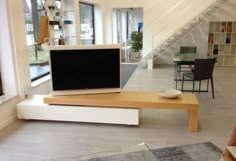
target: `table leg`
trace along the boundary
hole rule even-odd
[[[198,130],[198,109],[192,109],[194,110],[189,110],[188,113],[188,122],[189,130],[192,132],[197,132]]]

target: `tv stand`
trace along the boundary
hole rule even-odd
[[[64,121],[78,122],[101,123],[115,124],[134,125],[139,125],[140,112],[140,108],[113,108],[93,106],[67,105],[60,105],[52,104],[50,105],[43,102],[44,97],[48,97],[45,95],[34,95],[17,104],[17,115],[18,119],[33,120],[41,120]]]
[[[198,102],[196,97],[194,94],[186,93],[182,94],[179,98],[173,99],[162,98],[158,92],[143,92],[127,91],[123,91],[120,93],[94,94],[84,95],[58,96],[46,95],[48,96],[34,96],[25,100],[17,105],[18,118],[23,119],[53,120],[86,122],[97,123],[125,124],[128,125],[139,125],[140,117],[140,109],[145,108],[165,109],[174,110],[186,110],[188,118],[188,127],[190,131],[194,132],[198,130]]]

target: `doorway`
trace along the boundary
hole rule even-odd
[[[124,43],[124,50],[122,50],[122,62],[139,62],[141,57],[141,50],[137,49],[138,50],[134,50],[132,46],[131,35],[134,32],[140,34],[142,34],[143,20],[143,8],[113,8],[112,11],[112,35],[113,39],[112,39],[114,44],[120,43]]]

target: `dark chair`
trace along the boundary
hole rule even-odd
[[[193,87],[192,92],[196,91],[195,90],[195,81],[199,81],[199,93],[201,90],[201,81],[203,80],[207,80],[207,90],[208,92],[209,83],[209,79],[211,80],[212,94],[213,100],[214,98],[214,89],[213,76],[213,72],[216,60],[216,58],[210,58],[208,59],[196,59],[194,64],[194,68],[192,72],[187,72],[183,73],[182,78],[182,90],[183,92],[184,85],[184,81],[186,81],[185,77],[189,78],[186,80],[190,81],[189,80],[193,82]]]

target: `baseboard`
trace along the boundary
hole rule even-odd
[[[6,127],[10,124],[14,122],[16,119],[17,118],[15,114],[14,116],[13,116],[6,120],[0,123],[0,130]]]

